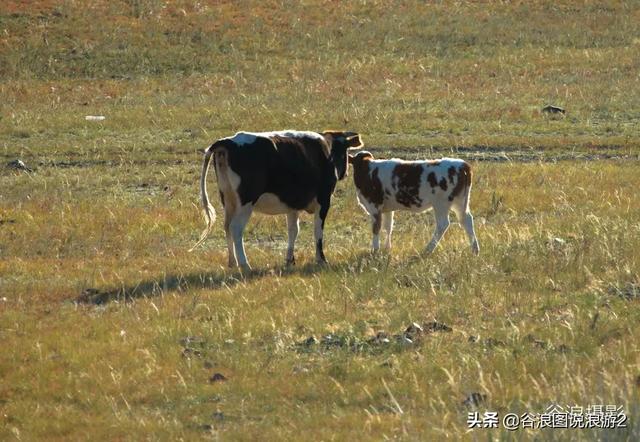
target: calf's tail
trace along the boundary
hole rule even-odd
[[[205,229],[202,233],[197,243],[189,250],[190,252],[204,242],[210,232],[215,221],[216,215],[215,209],[210,203],[206,187],[206,180],[211,158],[214,152],[215,143],[205,151],[200,181],[200,190],[201,202],[203,209],[205,218],[207,225]]]

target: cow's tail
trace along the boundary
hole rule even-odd
[[[202,233],[197,243],[189,250],[190,252],[204,242],[211,230],[216,218],[216,213],[214,208],[211,204],[207,193],[206,184],[206,180],[211,157],[214,153],[215,148],[215,144],[209,147],[205,152],[204,157],[201,174],[200,185],[200,190],[201,202],[205,218],[207,225],[205,229]]]

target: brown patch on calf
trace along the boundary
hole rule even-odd
[[[454,178],[457,174],[456,168],[454,166],[450,166],[452,167],[449,167],[448,172],[449,181],[452,185],[454,182]]]
[[[423,202],[419,196],[420,180],[423,168],[419,165],[403,163],[400,163],[394,167],[392,174],[392,182],[397,182],[397,187],[396,200],[401,204],[407,207],[412,205],[419,206]]]
[[[354,171],[354,182],[357,189],[359,190],[363,197],[373,204],[377,205],[381,205],[384,197],[383,193],[382,184],[378,177],[378,169],[376,168],[370,174],[370,164],[373,157],[370,153],[359,153],[358,155],[349,158],[349,162],[353,165]]]
[[[450,195],[448,199],[451,201],[463,192],[467,188],[471,186],[472,172],[470,167],[465,161],[457,171],[457,182]]]
[[[436,176],[434,172],[430,172],[427,177],[427,180],[432,188],[435,188],[438,184],[438,182]]]

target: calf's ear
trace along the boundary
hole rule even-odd
[[[351,148],[359,148],[364,146],[363,142],[362,142],[360,137],[359,134],[355,133],[347,133],[346,138],[348,147]]]

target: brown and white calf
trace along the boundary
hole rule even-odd
[[[449,226],[449,213],[451,209],[455,210],[459,222],[463,225],[471,243],[471,249],[474,254],[479,254],[479,246],[474,230],[473,217],[469,210],[469,203],[472,174],[470,166],[464,160],[447,158],[429,161],[405,161],[397,159],[375,160],[371,152],[361,151],[354,155],[349,155],[349,163],[353,165],[355,186],[359,203],[371,217],[373,234],[372,248],[376,252],[379,248],[379,236],[382,225],[387,232],[386,247],[390,249],[394,210],[420,212],[433,207],[436,223],[436,229],[431,240],[426,248],[429,253],[433,251]]]
[[[286,214],[288,226],[288,245],[286,261],[289,265],[295,263],[294,244],[299,231],[298,217],[301,211],[315,214],[314,223],[314,233],[317,262],[326,262],[323,250],[323,228],[329,210],[331,197],[338,181],[344,178],[347,173],[347,149],[361,147],[362,143],[358,134],[353,132],[326,131],[322,133],[295,131],[280,131],[259,133],[239,132],[233,136],[217,140],[205,152],[200,184],[201,198],[207,222],[207,226],[198,242],[191,250],[203,242],[210,231],[215,219],[215,212],[209,201],[206,189],[206,179],[210,160],[213,156],[219,191],[225,214],[224,226],[227,240],[230,267],[238,265],[249,269],[243,242],[243,232],[253,210],[271,215]]]

